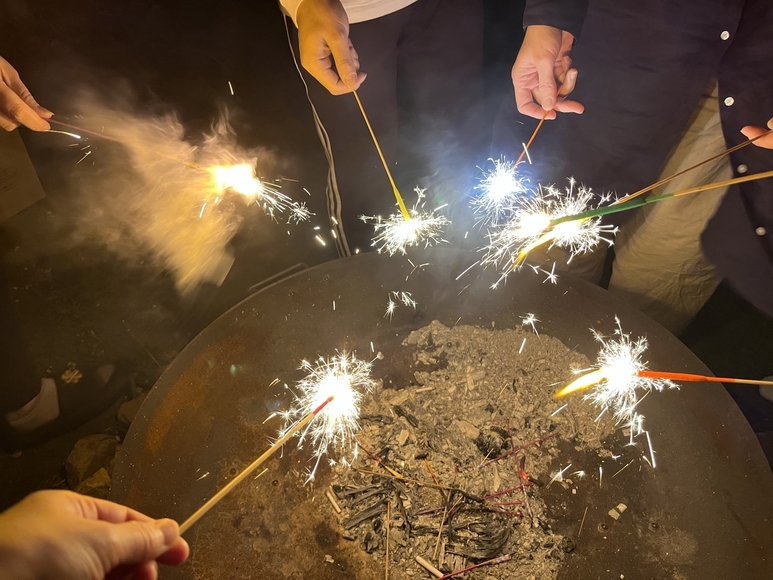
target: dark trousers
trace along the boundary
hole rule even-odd
[[[34,367],[23,337],[21,321],[18,310],[11,294],[11,290],[4,269],[4,265],[0,261],[0,423],[4,422],[4,416],[7,412],[21,407],[34,397],[40,391],[41,379],[34,373]]]
[[[427,187],[427,208],[451,203],[452,221],[455,207],[463,205],[471,177],[475,175],[480,154],[486,154],[491,132],[484,130],[482,72],[483,14],[481,0],[419,0],[407,8],[381,18],[351,25],[350,38],[358,53],[362,71],[369,74],[358,93],[406,203],[410,208],[416,199],[413,189],[418,186]],[[318,130],[329,161],[327,197],[331,225],[336,229],[339,255],[369,249],[374,228],[358,219],[363,215],[388,215],[397,211],[392,191],[353,95],[332,96],[315,80],[303,71]],[[288,20],[296,60],[298,53],[297,31]]]

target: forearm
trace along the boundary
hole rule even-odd
[[[579,37],[587,11],[589,0],[527,0],[523,21],[525,27],[533,25],[547,25],[570,33],[575,39]],[[293,0],[281,0],[284,2]]]

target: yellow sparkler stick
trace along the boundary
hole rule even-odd
[[[396,185],[371,124],[356,90],[352,92],[354,96],[373,141],[392,188],[399,207],[402,214],[406,221],[411,220],[410,215],[405,205],[402,197]]]
[[[606,378],[606,374],[600,369],[590,372],[577,378],[562,389],[554,394],[554,398],[560,398],[577,391],[586,389],[597,384]]]

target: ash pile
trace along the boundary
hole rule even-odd
[[[603,452],[601,441],[613,431],[613,424],[596,418],[597,413],[579,398],[566,402],[552,399],[555,389],[573,377],[572,370],[589,368],[589,361],[557,340],[525,328],[497,330],[472,326],[447,327],[436,321],[410,334],[403,344],[413,359],[411,384],[380,390],[364,404],[357,441],[358,453],[351,466],[336,465],[325,509],[333,509],[343,535],[385,566],[388,552],[390,578],[424,578],[456,573],[472,580],[496,577],[554,579],[563,559],[576,548],[573,539],[554,533],[542,493],[550,486],[566,486],[585,474],[561,469],[560,442],[578,449]]]

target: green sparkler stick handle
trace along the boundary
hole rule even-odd
[[[589,210],[576,214],[555,219],[551,221],[551,227],[567,222],[594,218],[604,216],[637,208],[645,205],[700,192],[740,183],[773,177],[773,171],[767,171],[703,185],[684,190],[656,196],[651,196],[647,198],[637,198],[621,204],[605,206]]]

